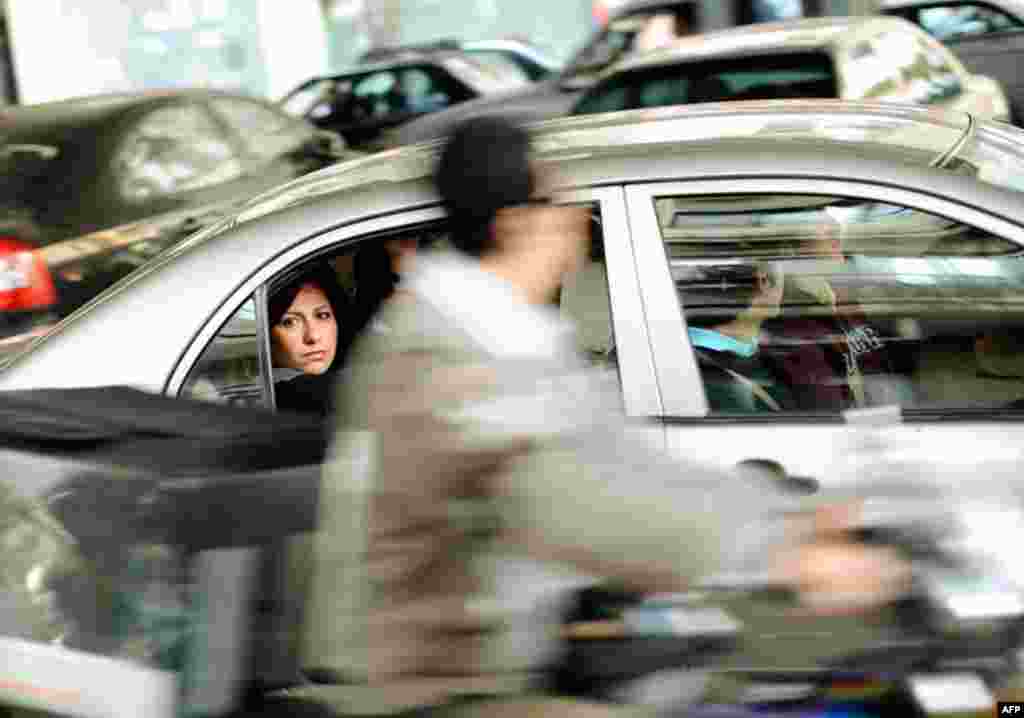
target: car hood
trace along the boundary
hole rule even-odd
[[[402,126],[388,134],[386,142],[390,146],[410,144],[439,138],[447,134],[456,124],[473,117],[500,114],[522,123],[533,122],[560,117],[568,114],[582,90],[567,91],[561,88],[558,80],[547,80],[524,89],[494,95],[459,104],[441,112],[431,114]]]

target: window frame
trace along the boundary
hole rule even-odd
[[[604,186],[554,192],[554,201],[566,204],[593,203],[601,208],[608,287],[624,405],[629,416],[646,418],[662,416],[664,411],[650,351],[651,345],[634,257],[624,189],[620,186]],[[298,240],[247,276],[209,316],[181,354],[164,386],[163,392],[173,397],[180,394],[190,373],[221,328],[251,296],[257,301],[257,330],[262,336],[259,349],[263,384],[272,383],[269,330],[265,313],[267,287],[284,272],[328,252],[340,250],[365,240],[425,224],[435,224],[447,219],[446,211],[436,206],[408,208],[308,236]],[[272,385],[263,389],[273,402]]]
[[[648,311],[648,324],[656,375],[667,418],[708,419],[710,412],[693,348],[688,339],[685,315],[679,303],[666,256],[654,200],[659,197],[674,195],[690,196],[713,195],[762,194],[828,195],[878,201],[956,219],[1014,243],[1024,250],[1024,228],[963,203],[929,194],[926,190],[897,188],[883,183],[803,177],[738,177],[726,179],[656,182],[625,186],[627,205],[642,300]],[[770,422],[786,423],[801,412],[785,412],[776,417],[714,417],[714,421],[726,421],[731,423]],[[694,264],[721,264],[740,259],[723,257],[710,260],[693,260]]]

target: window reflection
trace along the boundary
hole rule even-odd
[[[122,195],[130,201],[145,201],[211,186],[235,179],[243,173],[241,163],[229,141],[201,108],[194,106],[175,106],[156,110],[145,117],[126,138],[115,162]]]

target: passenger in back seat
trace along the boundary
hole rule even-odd
[[[680,283],[683,305],[687,312],[688,334],[696,354],[710,408],[714,412],[757,413],[793,409],[793,401],[789,389],[759,351],[763,325],[766,320],[779,315],[784,276],[780,269],[769,264],[750,265],[724,265],[695,268],[694,275]]]
[[[913,402],[913,393],[909,380],[895,369],[887,337],[867,320],[860,305],[843,291],[834,287],[829,279],[843,271],[846,261],[843,249],[841,226],[825,214],[815,236],[799,243],[798,256],[806,260],[807,272],[789,272],[784,297],[785,307],[796,307],[794,316],[779,316],[765,323],[765,330],[770,339],[765,344],[765,352],[792,390],[798,409],[812,411],[840,411],[862,407]]]

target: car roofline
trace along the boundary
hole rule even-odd
[[[727,59],[772,54],[798,53],[817,50],[831,52],[847,38],[848,32],[863,32],[866,28],[910,25],[901,19],[888,16],[855,16],[806,19],[759,24],[692,35],[679,39],[670,46],[632,55],[614,64],[601,73],[601,80],[620,73],[642,69],[716,59]],[[736,47],[728,43],[759,37],[767,41],[763,44],[746,44]]]

